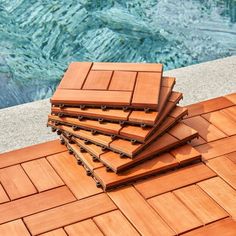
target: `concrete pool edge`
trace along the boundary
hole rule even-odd
[[[177,78],[175,89],[184,93],[184,101],[180,104],[185,105],[235,92],[236,90],[236,56],[234,56],[225,58],[185,67],[164,72],[165,75],[173,76]],[[1,124],[0,135],[0,153],[51,140],[56,138],[56,135],[52,133],[50,129],[46,127],[47,114],[50,112],[50,106],[49,99],[47,99],[20,105],[3,109],[0,110],[0,120]]]

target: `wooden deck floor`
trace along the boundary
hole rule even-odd
[[[187,236],[206,235],[236,235],[236,115],[236,93],[227,96],[214,99],[188,106],[189,116],[184,122],[198,131],[200,138],[192,143],[197,151],[201,153],[203,162],[194,164],[143,180],[131,184],[108,192],[104,192],[95,186],[93,179],[87,176],[83,167],[77,165],[76,161],[57,140],[6,153],[0,155],[0,235],[7,235],[11,236],[18,235],[45,235],[49,236],[84,235],[173,235],[183,234]]]

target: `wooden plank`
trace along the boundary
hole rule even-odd
[[[128,235],[132,235],[137,236],[135,235],[140,235],[129,222],[122,214],[119,210],[115,211],[114,211],[98,216],[93,219],[95,222],[105,235],[115,235],[119,236]]]
[[[214,201],[199,187],[196,185],[192,185],[187,187],[179,189],[174,191],[174,194],[192,211],[204,224],[204,225],[215,221],[224,218],[228,216],[228,214]]]
[[[0,170],[0,181],[12,201],[13,200],[22,197],[32,194],[36,193],[37,191],[32,183],[28,177],[25,173],[20,165],[16,165],[14,166],[9,167],[1,169]]]
[[[45,158],[40,159],[24,163],[22,165],[23,168],[29,177],[36,187],[39,192],[64,185],[63,181],[61,179],[54,170]]]
[[[9,201],[9,198],[6,193],[1,184],[0,185],[0,204],[5,202]]]
[[[214,158],[207,161],[206,162],[207,166],[209,166],[212,170],[216,172],[218,176],[219,176],[235,189],[236,189],[236,165],[229,159],[225,156],[219,156],[221,157]]]
[[[234,236],[236,231],[236,223],[233,219],[227,218],[228,219],[221,220],[203,227],[196,229],[185,234],[182,235],[187,236],[198,236],[209,235],[220,236],[224,235],[225,236]]]
[[[224,155],[234,163],[236,164],[236,152],[234,152]]]
[[[96,187],[92,178],[88,178],[85,174],[85,172],[82,166],[78,166],[75,159],[70,156],[70,154],[66,153],[62,153],[60,154],[52,155],[47,158],[50,163],[54,168],[60,176],[64,182],[70,189],[76,197],[77,199],[81,199],[101,192],[102,190]]]
[[[10,236],[30,236],[30,234],[24,224],[22,220],[20,219],[18,220],[12,221],[5,224],[0,225],[0,235],[5,236],[9,235]]]
[[[194,104],[186,106],[186,107],[188,110],[189,114],[188,116],[189,118],[194,116],[201,115],[206,113],[215,111],[228,107],[235,105],[230,101],[224,97],[217,97],[219,98],[215,98],[201,102]]]
[[[161,77],[163,77],[162,84],[163,87],[169,87],[173,88],[176,80],[175,77],[163,76]]]
[[[233,106],[222,110],[220,111],[229,117],[229,118],[235,121],[236,121],[236,106]]]
[[[13,201],[5,203],[0,205],[0,224],[20,218],[29,215],[54,207],[67,203],[71,202],[75,200],[75,198],[72,194],[67,187],[63,186],[63,187],[56,188],[51,190],[42,192],[43,193],[36,194],[26,197]]]
[[[121,106],[129,106],[132,93],[128,91],[107,91],[95,90],[97,91],[91,90],[77,90],[73,89],[67,90],[63,89],[57,89],[51,99],[51,103],[54,104],[62,104],[77,105],[81,104],[90,105],[100,105]]]
[[[131,104],[134,106],[142,106],[151,107],[155,109],[157,109],[159,100],[160,89],[161,83],[161,73],[151,73],[139,72],[137,77],[136,84],[134,90]]]
[[[100,236],[104,235],[102,233],[95,223],[90,219],[88,219],[75,224],[70,225],[65,227],[65,230],[69,236],[84,235],[93,235]]]
[[[71,224],[77,222],[81,221],[112,210],[116,209],[116,207],[106,194],[100,194],[72,203],[61,206],[29,216],[23,219],[25,222],[28,228],[33,235],[39,234]]]
[[[216,178],[209,179],[199,183],[198,184],[205,192],[223,208],[234,218],[236,217],[236,193],[234,189],[232,188],[225,182],[220,178],[218,177],[214,177]]]
[[[212,158],[230,153],[236,151],[236,144],[235,146],[236,140],[236,135],[229,137],[218,140],[208,143],[195,147],[201,154],[205,161]]]
[[[66,147],[60,144],[59,140],[54,140],[52,141],[51,141],[35,145],[20,149],[13,151],[8,152],[1,154],[0,155],[0,168],[6,167],[8,166],[17,164],[43,157],[65,151]]]
[[[201,155],[200,154],[197,150],[190,145],[188,144],[181,146],[170,151],[171,154],[175,157],[178,162],[182,164],[188,162],[199,159]]]
[[[235,105],[236,103],[236,93],[231,93],[233,94],[226,95],[225,98],[234,103]]]
[[[83,84],[92,65],[92,63],[88,62],[72,62],[69,66],[60,83],[58,87],[58,88],[63,89],[81,89]]]
[[[137,74],[136,72],[118,71],[114,71],[110,84],[108,90],[128,91],[133,91],[135,83],[136,76]]]
[[[202,224],[198,218],[179,200],[176,197],[173,193],[169,192],[155,197],[148,200],[148,202],[160,215],[174,231],[178,234],[191,230],[198,227],[202,225]]]
[[[229,136],[236,134],[236,121],[235,121],[228,116],[224,113],[220,111],[217,111],[213,112],[203,115],[202,116],[219,129]]]
[[[92,70],[106,70],[125,71],[146,71],[159,72],[161,73],[163,68],[162,64],[150,63],[118,63],[100,62],[94,62],[92,68]]]
[[[85,82],[83,86],[83,90],[89,89],[96,90],[105,90],[108,88],[112,75],[113,72],[111,71],[90,71]]]
[[[126,217],[135,227],[142,235],[173,235],[174,233],[165,223],[155,211],[148,204],[136,190],[132,187],[127,187],[122,189],[121,189],[110,192],[108,194],[115,203]]]
[[[66,232],[61,228],[59,229],[53,230],[43,234],[40,234],[40,236],[67,236]]]
[[[135,184],[135,188],[146,198],[148,198],[180,188],[188,185],[193,184],[206,179],[216,176],[216,174],[209,168],[200,162],[199,164],[197,164],[182,168],[178,170],[169,172],[160,176],[157,176],[153,178],[151,178]]]
[[[183,122],[193,128],[198,131],[199,135],[205,140],[208,142],[227,137],[225,133],[224,133],[213,125],[207,121],[207,120],[200,116],[195,116],[195,117],[184,119],[184,121]]]

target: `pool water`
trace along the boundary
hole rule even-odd
[[[51,96],[65,69],[71,61],[157,62],[164,63],[166,70],[185,66],[236,54],[236,0],[135,0],[131,1],[127,0],[95,0],[0,0],[0,108],[45,98]]]

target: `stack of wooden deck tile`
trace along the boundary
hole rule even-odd
[[[199,135],[196,131],[182,122],[182,118],[187,115],[187,109],[177,105],[182,98],[182,94],[173,90],[175,78],[162,76],[163,69],[161,64],[102,63],[75,62],[70,64],[51,100],[52,105],[51,113],[48,117],[48,125],[60,135],[61,141],[78,160],[78,164],[83,165],[88,175],[93,177],[98,187],[105,189],[113,188],[131,181],[174,168],[180,165],[186,164],[199,159],[200,155],[192,146],[187,143]]]

